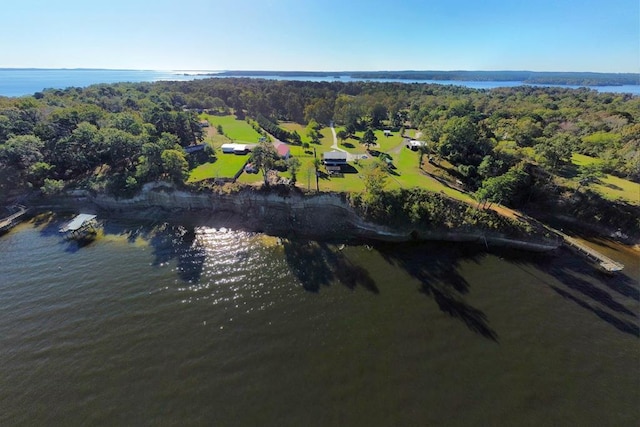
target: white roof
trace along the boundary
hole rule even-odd
[[[62,232],[75,231],[79,229],[87,222],[92,220],[96,218],[96,215],[88,214],[79,214],[71,221],[59,230]]]
[[[226,143],[221,145],[221,149],[240,150],[246,150],[250,148],[249,145],[245,144],[231,143]]]

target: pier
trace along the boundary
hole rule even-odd
[[[16,225],[22,221],[23,216],[27,213],[29,209],[24,206],[18,205],[18,211],[11,215],[0,219],[0,234],[8,231]]]
[[[598,268],[607,273],[613,273],[621,271],[624,267],[624,265],[611,259],[606,256],[571,237],[557,230],[554,230],[559,236],[563,238],[564,245],[568,247],[596,264]]]

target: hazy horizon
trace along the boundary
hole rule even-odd
[[[97,67],[0,67],[0,70],[68,70],[125,71],[149,71],[164,72],[187,73],[221,73],[228,72],[275,73],[279,72],[292,73],[325,73],[329,74],[333,73],[337,74],[342,73],[346,74],[351,73],[382,73],[389,72],[393,73],[406,72],[435,72],[452,73],[459,72],[498,73],[503,72],[524,73],[528,72],[535,73],[559,73],[610,74],[640,74],[640,71],[624,72],[611,72],[583,70],[541,70],[519,69],[493,69],[489,70],[469,69],[384,69],[367,70],[361,69],[337,70],[310,70],[288,69],[264,69],[260,68],[252,69],[188,69],[172,68],[164,69],[142,68],[119,68]]]

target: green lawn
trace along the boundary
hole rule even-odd
[[[250,155],[223,154],[218,152],[218,156],[215,162],[209,162],[202,164],[191,170],[190,175],[187,182],[195,182],[210,178],[232,178],[240,170],[248,159]]]
[[[459,200],[468,201],[472,199],[468,194],[459,191],[446,185],[437,179],[426,174],[418,166],[419,152],[403,148],[399,153],[392,155],[393,163],[396,167],[395,172],[398,175],[390,174],[389,188],[408,188],[417,187],[436,192],[443,192],[451,197]],[[426,161],[426,155],[423,160]]]
[[[374,133],[377,138],[376,142],[376,146],[371,148],[384,152],[387,152],[397,147],[403,143],[403,139],[398,132],[394,132],[389,136],[384,136],[383,131],[377,129]]]
[[[596,191],[609,200],[622,200],[636,205],[640,205],[640,184],[611,175],[607,174],[597,182],[589,184],[588,187]],[[604,160],[584,155],[575,153],[572,156],[571,162],[578,167],[587,165],[603,163]],[[577,185],[579,179],[575,177],[571,180]]]
[[[306,125],[304,125],[292,122],[280,122],[278,126],[290,132],[296,131],[300,135],[302,143],[306,142],[309,143],[313,146],[319,146],[315,144],[311,144],[311,139],[307,135]],[[333,139],[330,127],[323,127],[320,131],[321,136],[320,141],[320,146],[325,147],[330,147],[333,143]]]
[[[603,160],[585,155],[576,153],[575,152],[572,156],[571,161],[574,165],[578,166],[582,166],[594,164],[599,164],[603,163]]]
[[[640,205],[640,184],[611,175],[606,175],[605,177],[600,179],[600,182],[590,184],[589,187],[596,190],[606,198],[612,200],[617,200],[619,199],[627,201],[632,204]]]
[[[201,114],[199,119],[206,120],[214,127],[221,125],[223,128],[224,135],[235,142],[257,143],[261,135],[252,128],[250,124],[243,120],[237,120],[234,115],[221,116]]]
[[[396,168],[389,175],[387,182],[387,189],[417,187],[431,191],[444,193],[459,200],[469,200],[470,196],[460,192],[427,175],[418,168],[418,153],[407,149],[402,146],[403,139],[397,131],[386,137],[381,129],[376,131],[377,143],[372,149],[384,152],[389,152]],[[323,152],[331,150],[333,139],[330,127],[323,127],[320,132],[322,136],[320,145],[312,144],[307,151],[300,146],[291,146],[291,155],[297,157],[301,164],[297,179],[297,186],[314,190],[316,187],[312,153],[315,148],[319,158]],[[364,190],[364,175],[366,167],[376,160],[371,158],[349,163],[350,173],[345,173],[341,176],[327,176],[319,180],[320,191],[360,192]],[[208,178],[223,177],[232,177],[245,163],[247,156],[218,153],[218,160],[201,165],[192,170],[189,182],[193,182]],[[217,116],[201,115],[214,126],[221,124],[226,135],[239,141],[255,142],[259,136],[245,121],[235,120],[234,116]],[[366,148],[357,139],[348,139],[345,145],[339,143],[339,148],[354,154],[366,154]],[[283,121],[279,126],[289,131],[297,131],[304,142],[309,142],[304,125]],[[237,180],[242,183],[251,184],[262,182],[262,174],[243,174]],[[213,135],[214,146],[219,147],[220,143],[228,142],[224,137]],[[289,172],[283,172],[282,176],[290,178]],[[361,137],[363,131],[356,134]],[[342,130],[338,126],[335,131]]]
[[[381,130],[377,130],[373,132],[377,138],[376,145],[371,146],[371,150],[377,150],[383,152],[387,152],[397,147],[402,144],[403,140],[399,132],[395,132],[390,136],[384,136],[384,132]],[[344,143],[344,144],[339,141],[339,148],[343,149],[354,154],[362,154],[366,153],[366,149],[365,145],[361,143],[359,139],[353,138],[348,138]],[[362,139],[364,132],[356,132],[355,136]],[[345,128],[343,127],[337,127],[336,132]]]
[[[278,126],[290,132],[296,131],[300,136],[302,142],[310,142],[310,138],[306,134],[306,127],[301,124],[293,122],[279,122]]]

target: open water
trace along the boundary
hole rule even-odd
[[[0,96],[19,96],[32,95],[36,92],[46,89],[64,89],[70,87],[84,87],[95,84],[104,83],[131,82],[150,82],[164,80],[180,81],[207,78],[211,78],[215,71],[167,71],[145,70],[115,70],[93,69],[4,69],[0,68]],[[490,89],[500,87],[509,87],[522,86],[523,82],[487,81],[453,81],[386,79],[374,79],[378,82],[423,83],[463,86],[476,89]],[[333,77],[309,77],[252,76],[252,78],[259,78],[277,80],[322,81],[340,81],[345,82],[366,80],[341,75],[339,80]],[[591,88],[601,92],[626,93],[640,95],[640,85],[624,85],[622,86],[596,86]],[[580,86],[563,85],[558,87],[576,88]],[[529,85],[544,87],[548,85]]]
[[[127,223],[107,219],[97,240],[83,247],[61,240],[57,231],[64,218],[42,217],[0,237],[0,425],[204,425],[325,426],[526,425],[628,426],[640,424],[640,371],[638,253],[602,240],[597,247],[627,265],[624,274],[609,278],[566,251],[546,256],[441,243],[368,246],[279,239],[266,235],[206,227],[188,228],[179,225]]]

